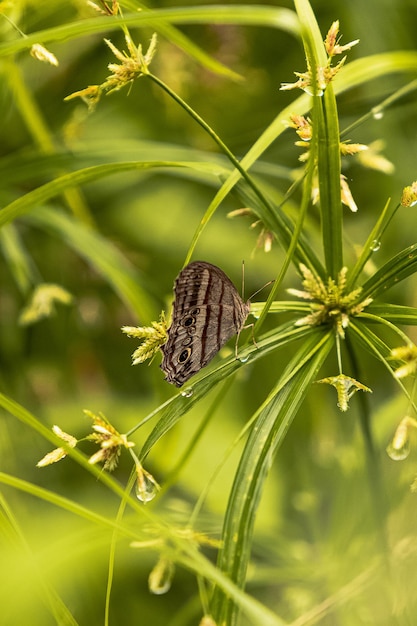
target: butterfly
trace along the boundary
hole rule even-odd
[[[209,362],[232,336],[240,333],[250,312],[250,302],[244,302],[234,285],[224,272],[216,266],[204,261],[195,261],[186,266],[179,274],[175,282],[172,321],[168,331],[168,340],[161,348],[163,355],[161,366],[167,381],[180,387]]]

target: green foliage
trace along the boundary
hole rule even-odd
[[[415,8],[402,0],[393,7],[375,1],[311,7],[308,0],[295,0],[293,8],[244,4],[147,7],[133,0],[117,2],[30,3],[23,1],[1,5],[2,144],[0,148],[1,350],[0,524],[2,621],[9,625],[85,624],[228,625],[410,625],[417,614],[415,594],[415,400],[416,353],[412,327],[417,324],[413,285],[417,259],[413,216],[417,199],[415,176],[416,91]],[[157,353],[165,338],[174,277],[192,257],[214,262],[236,278],[244,257],[247,294],[275,279],[265,302],[251,302],[255,342],[249,329],[239,338],[238,359],[229,346],[179,392],[164,382]],[[138,348],[121,332],[145,342]],[[141,363],[156,353],[148,368]]]

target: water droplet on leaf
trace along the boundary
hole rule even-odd
[[[406,459],[409,455],[410,449],[409,441],[407,440],[401,448],[394,447],[391,443],[386,449],[388,456],[393,460],[398,461]]]
[[[373,240],[371,244],[371,250],[374,252],[376,252],[380,250],[381,246],[381,242],[378,240]]]
[[[184,397],[189,398],[193,395],[193,389],[192,387],[188,387],[181,391],[181,395]]]
[[[150,592],[156,595],[161,595],[167,593],[171,587],[173,577],[175,569],[174,564],[169,559],[161,558],[151,572],[148,579],[148,583]]]
[[[141,502],[145,503],[149,502],[154,499],[157,494],[159,490],[159,486],[151,474],[142,469],[138,473],[135,490],[136,492],[136,496]]]

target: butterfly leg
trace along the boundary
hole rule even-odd
[[[258,349],[259,347],[256,341],[254,330],[255,325],[256,324],[253,323],[245,325],[238,331],[236,338],[235,347],[235,358],[238,359],[238,347],[240,334],[243,329],[251,328],[252,330],[252,341],[256,348]]]

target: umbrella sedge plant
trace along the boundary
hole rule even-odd
[[[28,36],[18,29],[19,38],[0,47],[2,57],[27,49],[36,60],[58,66],[58,58],[47,49],[48,41],[79,37],[82,33],[121,29],[126,48],[119,48],[107,37],[104,42],[114,57],[106,80],[68,94],[66,102],[83,101],[94,116],[104,96],[120,97],[140,78],[147,81],[200,127],[223,157],[221,161],[155,160],[97,163],[72,172],[60,171],[54,178],[6,204],[0,215],[3,245],[10,258],[21,249],[14,222],[23,219],[28,226],[44,229],[65,243],[99,272],[144,325],[123,327],[124,333],[142,342],[133,354],[134,365],[153,358],[167,339],[170,314],[152,320],[153,300],[124,256],[97,232],[77,186],[123,172],[163,170],[209,176],[218,187],[183,256],[186,266],[204,239],[207,227],[225,199],[234,193],[242,206],[228,215],[233,221],[250,217],[259,232],[257,246],[266,256],[275,245],[285,252],[282,264],[273,267],[274,281],[266,301],[249,304],[254,320],[254,340],[238,345],[236,354],[220,358],[123,433],[104,412],[84,411],[92,429],[80,438],[56,424],[51,431],[7,393],[0,396],[1,407],[55,446],[37,461],[40,469],[71,458],[98,480],[118,499],[117,516],[106,516],[2,471],[0,482],[111,531],[108,578],[104,612],[106,625],[111,622],[112,592],[119,539],[128,540],[134,550],[157,552],[157,561],[149,576],[149,589],[159,596],[169,591],[179,566],[192,572],[198,582],[201,626],[237,626],[242,623],[272,625],[318,623],[319,615],[346,625],[354,622],[342,616],[348,599],[364,603],[362,592],[372,579],[382,612],[405,625],[408,597],[399,609],[395,585],[390,583],[396,555],[388,535],[389,509],[372,425],[373,395],[379,390],[372,388],[362,362],[371,355],[408,401],[408,408],[392,426],[393,436],[387,450],[391,459],[406,459],[410,446],[410,436],[416,426],[414,387],[406,387],[405,377],[416,378],[417,348],[402,327],[417,324],[417,308],[388,301],[389,289],[415,273],[417,266],[417,243],[397,251],[377,268],[372,265],[394,219],[404,219],[417,202],[417,182],[409,181],[396,200],[387,199],[374,225],[354,247],[345,236],[346,213],[358,214],[362,209],[342,172],[342,160],[351,159],[389,174],[391,165],[375,146],[351,142],[349,134],[355,126],[340,129],[337,96],[374,78],[407,71],[416,65],[415,53],[374,57],[372,67],[366,58],[348,63],[348,55],[358,41],[341,44],[339,22],[335,19],[323,37],[308,0],[295,0],[295,12],[269,7],[214,7],[134,12],[134,3],[98,2],[94,6],[102,15],[79,26],[73,24]],[[353,406],[358,416],[367,471],[367,488],[374,516],[370,564],[321,603],[315,599],[298,616],[289,616],[284,604],[258,600],[247,584],[256,542],[256,520],[272,469],[303,406],[320,383],[327,388],[327,402],[335,405],[342,418]],[[211,125],[151,68],[158,53],[158,38],[168,37],[206,67],[229,78],[236,78],[232,71],[211,58],[176,28],[176,24],[212,20],[227,23],[277,25],[300,38],[306,61],[293,83],[282,82],[281,90],[302,93],[278,115],[241,159],[236,156]],[[214,473],[220,474],[230,452],[241,446],[219,534],[204,531],[200,524],[211,482],[206,485],[187,520],[180,526],[143,504],[157,501],[170,491],[205,433],[205,428],[241,374],[277,354],[284,355],[285,364]],[[146,469],[149,454],[158,454],[158,445],[190,410],[201,405],[211,392],[203,423],[163,481]],[[255,169],[267,149],[285,133],[294,132],[301,162],[288,189],[280,194]],[[74,306],[72,295],[58,284],[38,283],[21,314],[20,323],[27,326],[49,317],[57,305]],[[48,610],[59,623],[77,623],[74,616],[49,583],[42,580],[40,586]],[[20,84],[14,89],[45,155],[54,150],[35,109],[31,109]],[[391,94],[360,121],[365,124],[416,88],[411,85]],[[131,29],[150,25],[157,30],[146,46],[136,42]],[[128,455],[131,471],[122,486],[113,476],[122,455]],[[19,524],[6,500],[1,501],[5,523],[19,539]],[[70,212],[55,212],[47,203],[62,195]],[[292,269],[292,285],[284,298],[283,281]],[[80,451],[85,444],[96,446],[89,456]],[[139,441],[145,425],[153,424],[144,441]],[[10,82],[20,80],[5,63]],[[25,292],[32,280],[29,263],[27,269]],[[204,549],[216,553],[215,559],[206,557]],[[277,587],[285,589],[283,577]],[[37,576],[36,563],[31,574]]]

